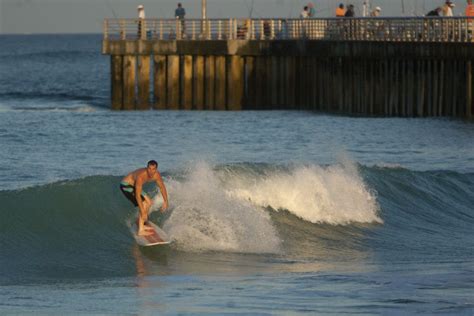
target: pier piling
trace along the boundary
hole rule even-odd
[[[152,108],[158,110],[271,110],[275,109],[320,111],[352,115],[417,117],[432,116],[451,116],[471,118],[474,109],[472,72],[474,55],[474,44],[465,19],[453,18],[449,20],[420,18],[408,19],[365,19],[360,19],[260,20],[194,20],[177,23],[173,20],[142,20],[141,31],[133,30],[133,20],[110,20],[105,23],[103,53],[111,56],[111,108],[115,110],[144,110]],[[456,32],[446,32],[441,25],[455,26]],[[206,25],[206,31],[202,32],[192,25]]]

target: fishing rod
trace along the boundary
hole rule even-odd
[[[118,18],[114,10],[109,1],[110,0],[104,0],[106,4],[106,5],[111,11],[115,19],[119,19]]]
[[[249,16],[249,18],[252,18],[254,7],[254,1],[256,0],[252,0],[250,8],[248,3],[246,0],[245,4],[246,4]]]

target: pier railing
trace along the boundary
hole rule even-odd
[[[283,19],[279,18],[267,19],[186,19],[104,19],[104,40],[110,40],[240,40],[305,40],[361,41],[438,42],[474,42],[474,19],[466,17],[420,17],[412,18],[399,17],[395,18],[329,18],[307,19]]]

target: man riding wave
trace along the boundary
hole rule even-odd
[[[153,233],[146,230],[149,210],[152,204],[152,201],[148,195],[142,191],[143,184],[150,182],[155,181],[157,186],[158,186],[163,197],[163,204],[161,210],[163,213],[168,207],[168,197],[166,189],[161,176],[158,170],[158,164],[155,160],[151,160],[147,163],[147,167],[138,169],[130,173],[121,180],[120,189],[122,192],[134,205],[139,207],[137,223],[138,229],[137,234],[141,236],[145,236]]]

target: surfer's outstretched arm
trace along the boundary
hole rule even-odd
[[[158,186],[163,197],[163,203],[161,211],[164,212],[168,207],[168,198],[167,191],[161,176],[159,172],[157,172],[156,181],[157,186]]]

